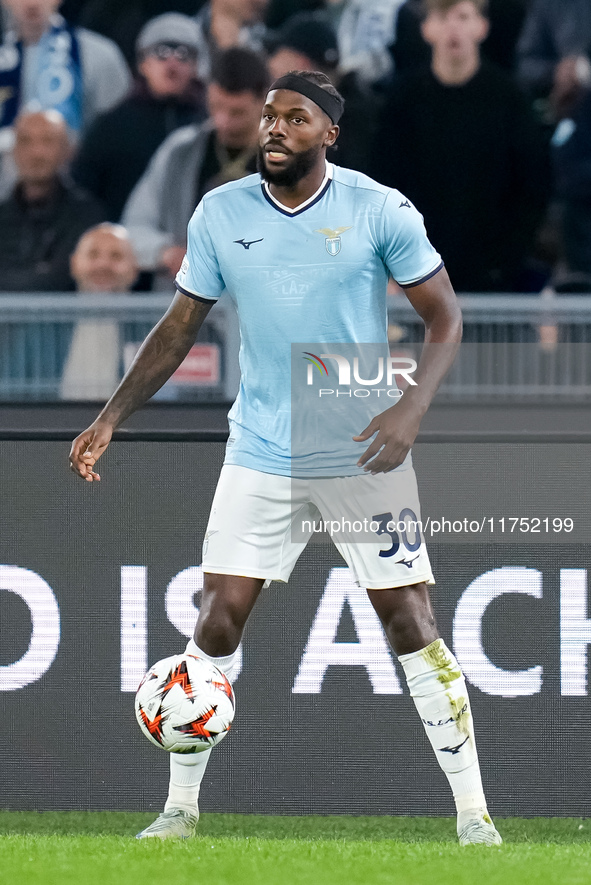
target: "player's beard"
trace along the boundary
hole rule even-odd
[[[322,148],[315,146],[298,153],[289,154],[290,161],[283,169],[269,170],[265,163],[265,151],[259,147],[257,157],[257,169],[264,180],[271,184],[287,188],[293,188],[306,176],[311,172],[318,161]]]

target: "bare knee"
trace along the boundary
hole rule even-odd
[[[209,655],[216,657],[226,656],[233,653],[240,643],[242,632],[238,629],[235,621],[229,613],[217,611],[213,613],[205,613],[200,612],[195,633],[195,640],[198,646]]]
[[[439,635],[426,583],[422,583],[399,588],[384,590],[368,590],[368,596],[379,617],[389,642],[397,654],[408,654],[425,647],[437,639]]]
[[[215,657],[228,655],[234,652],[240,643],[245,625],[263,584],[263,580],[234,576],[207,574],[204,587],[200,611],[195,633],[195,641],[204,652]]]

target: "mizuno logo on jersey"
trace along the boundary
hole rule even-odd
[[[262,242],[264,238],[262,238],[252,241],[246,241],[243,239],[233,241],[234,243],[242,245],[245,249],[245,250],[249,250],[250,246],[256,243]]]
[[[321,229],[314,231],[323,234],[326,236],[325,245],[328,254],[334,257],[341,251],[341,234],[351,229],[351,226],[344,226],[346,227],[341,227],[334,230],[327,228]]]
[[[411,208],[411,203],[407,200],[409,199],[406,199],[400,203],[399,208],[408,207],[406,208]]]

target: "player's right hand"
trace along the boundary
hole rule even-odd
[[[96,421],[73,441],[69,457],[70,469],[87,481],[100,481],[100,475],[93,470],[95,463],[109,445],[113,431],[112,425]]]

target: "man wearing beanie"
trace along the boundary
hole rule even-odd
[[[197,27],[193,19],[179,13],[167,13],[150,20],[141,31],[136,42],[137,75],[133,91],[120,105],[97,119],[84,139],[72,171],[76,181],[99,198],[106,207],[110,221],[118,221],[128,196],[144,172],[154,152],[169,134],[179,127],[202,121],[205,117],[203,90],[197,79]]]

